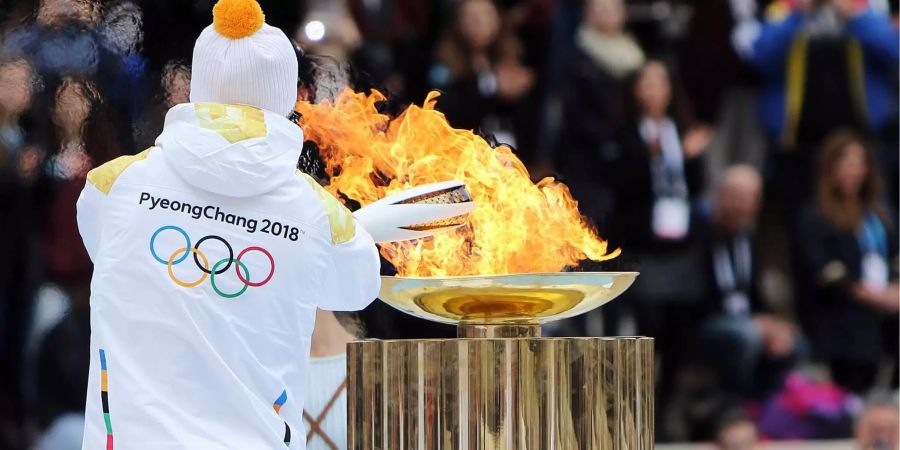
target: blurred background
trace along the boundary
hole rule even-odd
[[[444,92],[437,105],[455,127],[475,130],[494,142],[512,145],[535,177],[553,176],[567,183],[602,236],[624,250],[622,257],[603,265],[585,264],[572,270],[641,270],[642,276],[626,296],[591,314],[547,327],[545,335],[645,335],[657,338],[657,434],[659,442],[699,442],[721,449],[753,449],[761,442],[840,440],[835,444],[812,444],[808,448],[897,449],[898,324],[898,26],[895,0],[260,0],[269,22],[294,38],[307,55],[301,67],[299,94],[317,101],[333,98],[341,88],[378,89],[390,96],[384,111],[396,113],[434,89]],[[0,2],[0,434],[0,448],[70,448],[49,442],[66,442],[66,423],[83,413],[89,358],[89,284],[92,268],[77,231],[74,206],[88,170],[118,156],[136,153],[152,145],[171,106],[188,101],[193,40],[211,21],[212,0],[4,0]],[[406,317],[377,302],[360,315],[368,338],[450,337],[456,331]],[[303,164],[315,172],[315,148],[309,148]]]

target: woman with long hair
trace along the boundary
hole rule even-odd
[[[711,130],[692,122],[672,69],[659,60],[650,60],[632,77],[627,81],[621,121],[614,144],[603,150],[609,154],[608,182],[612,184],[614,211],[610,235],[621,247],[635,256],[643,263],[662,255],[681,254],[692,244],[697,223],[692,213],[694,204],[705,188],[705,170],[704,153],[711,139]]]
[[[815,203],[804,211],[799,236],[803,274],[809,291],[802,299],[801,314],[809,316],[807,322],[815,352],[830,366],[835,381],[853,391],[861,392],[871,388],[881,357],[889,353],[896,356],[897,334],[897,314],[900,304],[897,280],[897,244],[896,221],[882,199],[882,183],[870,149],[861,137],[849,131],[839,131],[832,134],[823,145],[817,179]]]
[[[444,94],[438,102],[438,108],[445,113],[452,126],[459,128],[481,130],[495,135],[501,143],[516,145],[513,135],[514,127],[515,106],[527,96],[534,83],[534,73],[521,64],[522,45],[504,23],[502,15],[496,4],[490,0],[463,0],[457,5],[453,20],[448,26],[438,45],[436,61],[428,74],[432,87],[443,90]]]

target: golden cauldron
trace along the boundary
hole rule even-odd
[[[634,450],[654,448],[653,339],[643,338],[541,338],[539,324],[585,313],[614,299],[632,284],[638,273],[605,273],[571,272],[565,273],[435,278],[384,277],[380,298],[397,309],[424,319],[458,325],[458,339],[400,340],[364,340],[348,344],[348,440],[350,449],[483,450],[575,449]]]

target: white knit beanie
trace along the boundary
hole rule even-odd
[[[241,104],[257,107],[286,117],[293,111],[297,97],[297,85],[298,65],[294,46],[281,30],[264,23],[264,15],[256,0],[220,0],[213,9],[214,23],[203,31],[195,43],[193,55],[190,100],[195,103],[202,102]]]

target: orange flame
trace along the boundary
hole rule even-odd
[[[576,202],[565,185],[547,177],[534,185],[523,163],[506,147],[492,148],[484,139],[469,131],[452,128],[441,113],[434,109],[438,93],[429,93],[423,107],[411,106],[396,119],[377,113],[376,105],[386,98],[376,90],[367,95],[346,90],[333,103],[313,104],[302,102],[297,105],[306,138],[317,144],[331,180],[328,190],[367,205],[385,196],[424,184],[453,180],[463,180],[477,205],[467,226],[423,240],[382,245],[382,253],[403,276],[449,276],[555,272],[586,258],[599,261],[615,258],[620,250],[607,253],[607,243],[599,239],[578,211]]]

